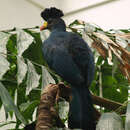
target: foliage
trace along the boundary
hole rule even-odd
[[[49,83],[56,83],[60,80],[58,76],[49,70],[44,59],[43,59],[41,50],[42,46],[41,36],[43,40],[47,38],[46,32],[41,33],[35,28],[33,29],[19,29],[2,32],[0,32],[0,60],[1,58],[0,67],[0,90],[1,90],[0,94],[1,98],[0,103],[0,109],[3,104],[5,109],[6,115],[6,120],[10,116],[11,118],[14,112],[16,116],[16,122],[8,122],[7,124],[16,123],[15,129],[19,129],[21,124],[27,125],[31,121],[33,121],[33,113],[36,109],[39,103],[41,91],[43,86],[47,85]],[[129,47],[128,41],[130,41],[130,30],[116,30],[104,31],[98,26],[76,20],[68,26],[68,30],[75,32],[82,36],[87,41],[89,45],[97,49],[92,49],[95,57],[95,67],[96,65],[95,73],[95,77],[91,87],[92,92],[96,95],[99,95],[117,102],[124,103],[128,101],[128,93],[129,85],[128,81],[129,77],[129,70],[124,67],[129,67],[129,60],[127,61],[129,57],[128,53]],[[123,43],[123,45],[120,44],[120,49],[117,47],[115,50],[114,43]],[[121,51],[123,49],[121,57],[118,53],[117,49]],[[125,64],[122,65],[122,59]],[[112,44],[108,44],[110,41],[110,39]],[[6,125],[5,122],[2,126]],[[99,46],[99,42],[102,43]],[[105,109],[104,111],[109,111]]]

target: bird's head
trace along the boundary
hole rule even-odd
[[[45,21],[43,25],[43,26],[40,27],[40,29],[41,31],[45,29],[53,30],[54,29],[65,29],[66,27],[64,21],[60,18],[64,15],[62,11],[54,7],[50,7],[52,8],[47,8],[43,11],[41,12],[41,16]]]

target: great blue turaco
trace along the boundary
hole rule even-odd
[[[70,108],[69,112],[68,123],[70,128],[80,128],[86,130],[95,130],[94,111],[93,105],[90,92],[89,90],[89,86],[90,86],[94,76],[94,69],[95,71],[94,63],[94,59],[93,54],[87,43],[82,39],[82,37],[75,33],[66,31],[66,26],[64,21],[61,17],[64,15],[62,11],[54,7],[50,7],[52,8],[47,8],[43,11],[41,12],[41,16],[45,21],[43,25],[44,26],[41,26],[40,30],[49,29],[51,33],[50,34],[48,38],[44,41],[43,42],[42,49],[43,55],[49,67],[59,75],[64,80],[70,84],[72,89],[72,100],[70,104]]]

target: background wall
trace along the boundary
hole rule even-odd
[[[54,6],[63,10],[65,14],[64,19],[65,19],[67,24],[75,20],[75,19],[79,19],[83,20],[87,22],[91,22],[96,24],[107,30],[113,28],[115,29],[120,28],[130,28],[130,18],[128,15],[130,11],[130,0],[0,0],[0,30],[9,29],[10,29],[14,27],[33,27],[38,25],[38,26],[42,24],[42,20],[40,16],[40,13],[44,8]]]

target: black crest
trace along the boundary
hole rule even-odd
[[[59,18],[63,16],[64,16],[63,12],[60,10],[54,7],[50,7],[52,8],[47,8],[43,11],[41,13],[41,17],[45,20],[47,21],[49,18]]]

